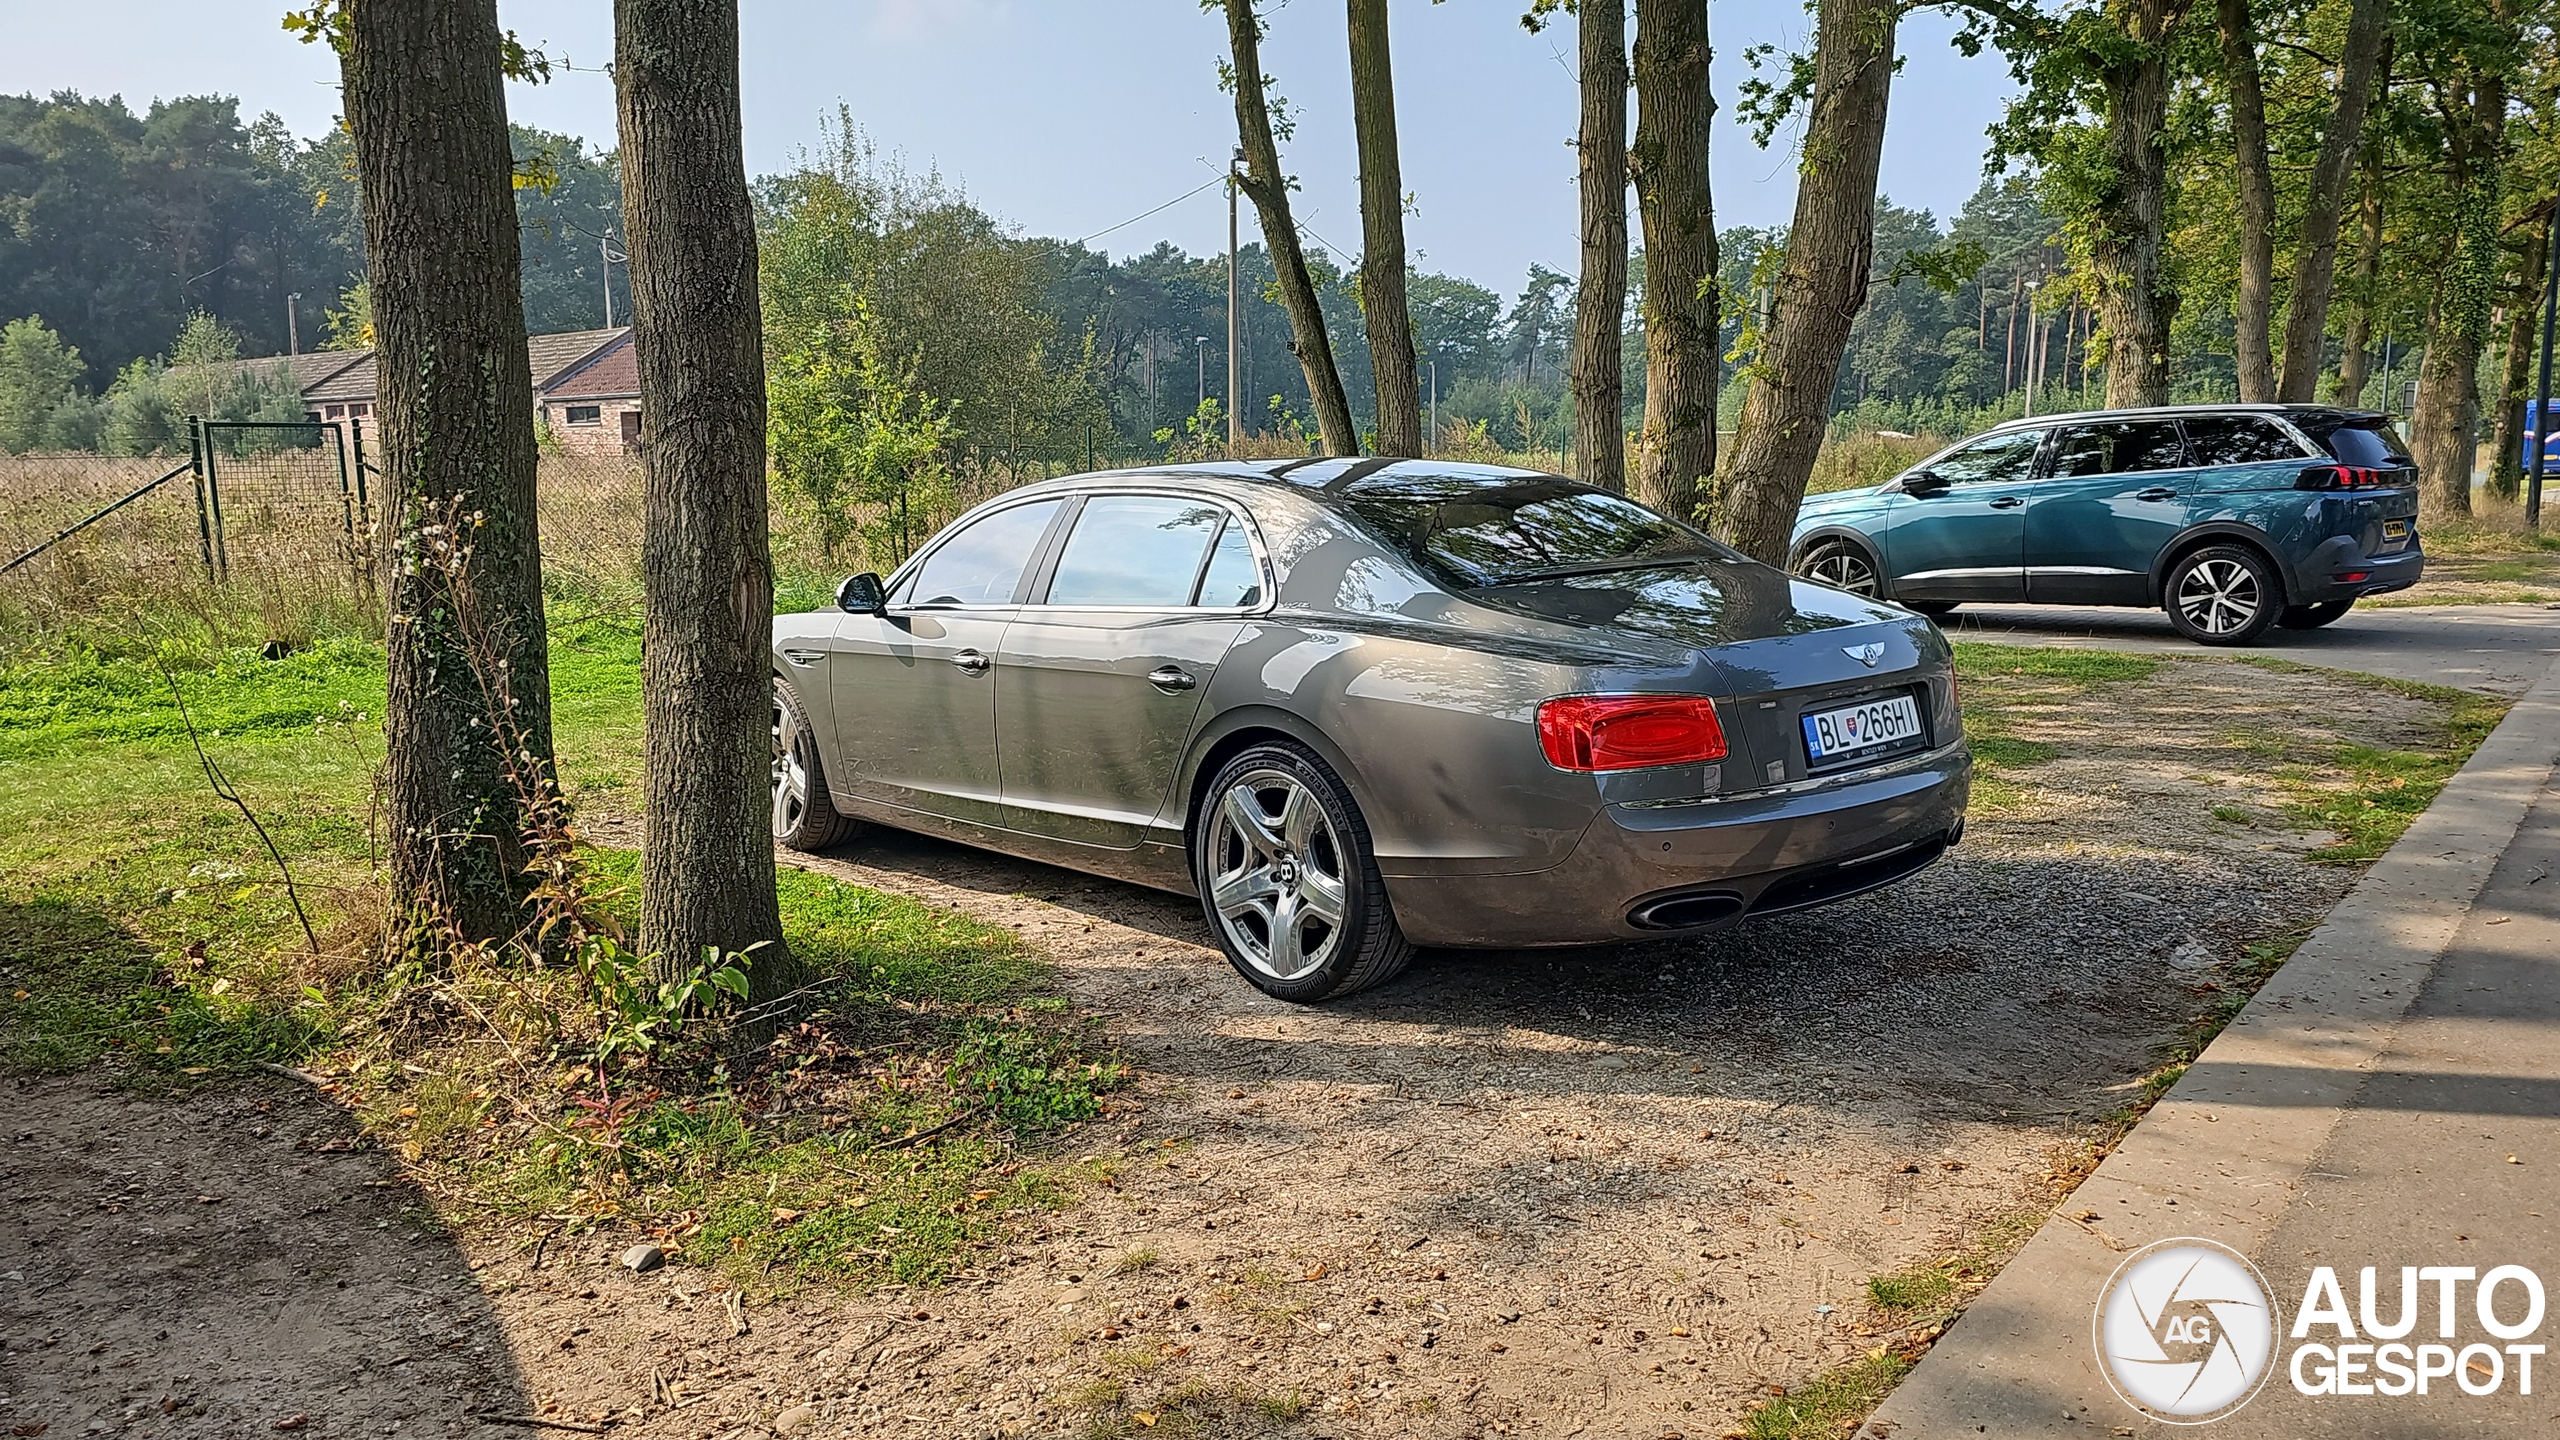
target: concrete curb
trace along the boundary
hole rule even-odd
[[[2116,1150],[1985,1290],[1859,1432],[1872,1440],[2089,1435],[2135,1417],[2116,1400],[2098,1366],[2091,1337],[2093,1306],[2124,1254],[2160,1239],[2201,1235],[2255,1256],[2299,1193],[2311,1165],[2445,951],[2560,760],[2560,663],[2521,698],[2457,776]],[[2097,1211],[2095,1224],[2061,1217]]]

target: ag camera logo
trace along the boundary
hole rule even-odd
[[[2224,1418],[2253,1399],[2271,1373],[2280,1321],[2263,1277],[2245,1257],[2221,1244],[2196,1237],[2161,1241],[2136,1252],[2120,1266],[2101,1293],[2095,1316],[2095,1336],[2102,1369],[2119,1397],[2152,1419],[2174,1424],[2199,1424]]]

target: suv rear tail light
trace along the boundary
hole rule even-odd
[[[1593,772],[1722,760],[1728,753],[1728,744],[1713,702],[1705,697],[1666,695],[1563,696],[1542,702],[1536,715],[1540,741],[1547,760],[1561,770]]]
[[[2338,464],[2323,464],[2304,468],[2293,486],[2298,490],[2332,491],[2390,488],[2402,484],[2401,471],[2397,469],[2379,469]]]

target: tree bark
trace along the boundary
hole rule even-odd
[[[1828,427],[1831,397],[1853,320],[1865,302],[1872,267],[1875,196],[1894,60],[1897,0],[1822,0],[1818,18],[1818,54],[1794,214],[1777,283],[1774,316],[1751,379],[1716,510],[1717,529],[1734,546],[1769,564],[1783,564],[1806,482]]]
[[[2383,179],[2379,146],[2370,146],[2364,162],[2364,184],[2359,210],[2360,235],[2340,365],[2331,394],[2332,403],[2353,407],[2362,407],[2372,353],[2372,327],[2383,242]]]
[[[386,783],[393,884],[400,907],[439,918],[464,940],[502,939],[521,927],[527,890],[518,780],[550,777],[551,724],[534,486],[536,455],[498,19],[494,0],[415,0],[351,6],[342,59],[345,105],[360,177],[379,379],[377,448],[394,528],[386,719]],[[429,550],[447,541],[469,547],[459,564],[437,564]],[[490,688],[502,674],[509,714],[493,717]],[[504,731],[521,757],[512,767],[496,732]],[[459,616],[480,616],[476,645]]]
[[[1247,168],[1241,182],[1245,194],[1254,203],[1275,269],[1277,284],[1292,330],[1291,349],[1299,361],[1315,411],[1324,452],[1338,457],[1360,454],[1359,440],[1329,340],[1317,290],[1312,282],[1290,209],[1287,178],[1281,170],[1259,66],[1261,27],[1252,0],[1224,0],[1233,57],[1236,116]]]
[[[2419,379],[2419,400],[2411,421],[2411,447],[2420,471],[2421,512],[2439,520],[2471,514],[2470,495],[2479,404],[2477,368],[2503,266],[2499,232],[2506,88],[2504,73],[2475,71],[2445,118],[2446,153],[2455,226],[2454,250],[2429,332]]]
[[[1717,236],[1714,229],[1709,144],[1715,105],[1710,88],[1710,45],[1706,5],[1696,0],[1638,0],[1633,72],[1639,117],[1630,163],[1646,248],[1642,307],[1646,352],[1644,425],[1638,440],[1637,491],[1644,503],[1681,520],[1697,520],[1702,482],[1716,470],[1716,420],[1721,361]]]
[[[2235,296],[2235,367],[2241,401],[2255,403],[2275,400],[2277,391],[2271,340],[2273,297],[2273,231],[2277,214],[2267,139],[2264,100],[2250,0],[2217,0],[2217,25],[2228,94],[2237,166],[2239,266]]]
[[[2180,297],[2167,287],[2163,264],[2166,245],[2167,165],[2164,134],[2172,86],[2167,32],[2183,10],[2185,0],[2125,0],[2117,12],[2126,43],[2102,74],[2108,98],[2104,146],[2113,168],[2113,180],[2101,200],[2090,254],[2109,342],[2106,402],[2111,409],[2167,404],[2169,335]]]
[[[662,975],[683,975],[710,953],[753,952],[750,999],[759,1005],[789,990],[793,975],[782,945],[769,821],[772,573],[767,533],[766,418],[756,239],[741,150],[738,16],[734,0],[616,0],[615,57],[623,188],[643,422],[645,823],[640,936]]]
[[[2529,231],[2530,252],[2514,256],[2518,271],[2515,287],[2508,294],[2500,380],[2492,421],[2486,489],[2493,497],[2512,504],[2520,498],[2524,407],[2530,388],[2542,313],[2542,295],[2553,223],[2560,210],[2546,204],[2540,224]]]
[[[2321,372],[2327,315],[2335,275],[2337,242],[2350,169],[2357,155],[2377,76],[2387,75],[2388,0],[2352,0],[2334,105],[2309,181],[2290,290],[2279,398],[2297,403],[2313,400]]]
[[[1584,482],[1622,494],[1626,489],[1623,358],[1624,318],[1628,265],[1626,194],[1628,186],[1626,107],[1630,78],[1626,49],[1623,5],[1612,0],[1580,4],[1577,19],[1582,117],[1577,147],[1580,195],[1581,261],[1569,371],[1575,410],[1575,437]]]
[[[1423,455],[1419,386],[1407,299],[1403,208],[1386,0],[1348,0],[1350,71],[1359,164],[1364,247],[1361,269],[1361,305],[1372,362],[1376,406],[1376,454],[1395,458]]]

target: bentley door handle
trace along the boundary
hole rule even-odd
[[[1197,682],[1194,676],[1178,667],[1167,665],[1150,672],[1146,678],[1149,684],[1168,692],[1186,691],[1194,688]]]
[[[2173,489],[2161,487],[2154,487],[2137,492],[2133,497],[2139,501],[2162,501],[2175,498],[2178,492]]]
[[[1988,502],[1989,508],[2002,509],[2008,509],[2020,507],[2024,502],[2022,498],[2014,496],[2002,496]]]
[[[974,675],[986,672],[991,666],[991,661],[981,652],[972,648],[958,651],[950,657],[951,663],[963,671]]]
[[[791,664],[804,667],[812,665],[824,658],[826,652],[795,648],[785,648],[782,653]]]

